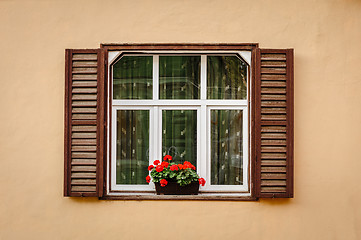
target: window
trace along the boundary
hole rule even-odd
[[[65,163],[64,196],[99,197],[103,199],[174,199],[170,197],[154,196],[153,186],[145,183],[145,178],[148,174],[147,167],[154,159],[161,159],[164,154],[173,155],[175,161],[188,160],[197,166],[198,173],[207,180],[207,185],[201,189],[201,196],[173,197],[179,199],[254,200],[260,197],[293,197],[293,49],[260,49],[257,44],[104,44],[98,49],[66,49],[65,122]]]
[[[206,179],[206,186],[201,188],[201,192],[210,194],[215,192],[249,194],[248,170],[249,162],[248,100],[249,78],[251,67],[251,51],[215,52],[184,51],[180,53],[174,53],[166,51],[135,53],[113,51],[109,53],[109,92],[111,96],[109,125],[111,126],[109,143],[111,147],[109,176],[111,180],[109,190],[114,193],[141,192],[154,194],[154,183],[147,184],[145,179],[148,174],[147,168],[155,159],[159,159],[168,154],[173,156],[173,161],[177,163],[188,161],[197,167],[198,174]]]

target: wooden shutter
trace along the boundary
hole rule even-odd
[[[256,197],[268,197],[293,198],[293,49],[257,49],[256,56],[256,98],[255,103],[256,113],[255,120],[256,154],[256,170],[255,193]]]
[[[65,77],[66,81],[65,94],[65,165],[64,196],[100,197],[103,193],[103,169],[104,125],[104,65],[103,54],[100,49],[94,49],[78,50],[66,49],[66,73]]]

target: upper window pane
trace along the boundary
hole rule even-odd
[[[123,56],[113,67],[113,99],[152,99],[152,86],[153,56]]]
[[[236,56],[207,56],[207,99],[247,99],[247,64],[242,60]]]
[[[159,56],[159,99],[199,99],[200,93],[200,66],[201,56]]]

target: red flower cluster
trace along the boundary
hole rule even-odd
[[[165,179],[161,179],[160,181],[160,185],[163,187],[167,185],[168,183],[169,182]]]
[[[168,161],[172,160],[172,156],[168,155],[165,155],[163,159],[165,161],[167,161],[170,160]]]
[[[180,180],[179,184],[184,185],[185,180],[183,179],[188,179],[192,181],[196,181],[198,180],[200,185],[204,186],[206,182],[204,178],[200,178],[195,172],[191,172],[196,170],[196,167],[190,162],[185,160],[183,164],[176,164],[170,161],[172,160],[172,156],[166,155],[161,163],[159,160],[155,160],[152,165],[148,165],[148,171],[150,171],[150,176],[147,176],[146,179],[147,183],[150,183],[151,179],[151,175],[153,177],[153,181],[158,182],[158,180],[160,184],[163,188],[168,184],[168,180],[177,181],[178,175],[182,176],[182,180]],[[169,177],[170,178],[167,180],[163,178]],[[187,174],[183,177],[182,174]],[[170,174],[170,172],[171,171],[174,173]]]
[[[161,165],[157,165],[159,166],[156,166],[156,171],[158,172],[162,172],[164,169],[165,168]]]
[[[170,168],[171,171],[177,171],[179,169],[177,165],[171,165]]]
[[[200,185],[204,186],[206,182],[204,178],[199,178],[198,180],[200,184]]]
[[[191,162],[185,161],[183,165],[184,168],[182,169],[192,168],[190,169],[196,170],[195,166],[190,163]]]
[[[169,166],[169,163],[165,161],[161,163],[161,167],[162,165],[165,169],[166,168]]]

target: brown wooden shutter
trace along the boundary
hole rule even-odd
[[[255,120],[256,154],[256,170],[255,193],[256,197],[264,197],[293,198],[293,94],[293,49],[257,49],[256,56],[256,97],[255,101],[256,115]]]
[[[65,77],[66,81],[65,90],[65,163],[64,196],[100,197],[103,193],[103,169],[104,125],[104,65],[103,54],[100,49],[92,49],[80,50],[66,49],[66,73]]]

